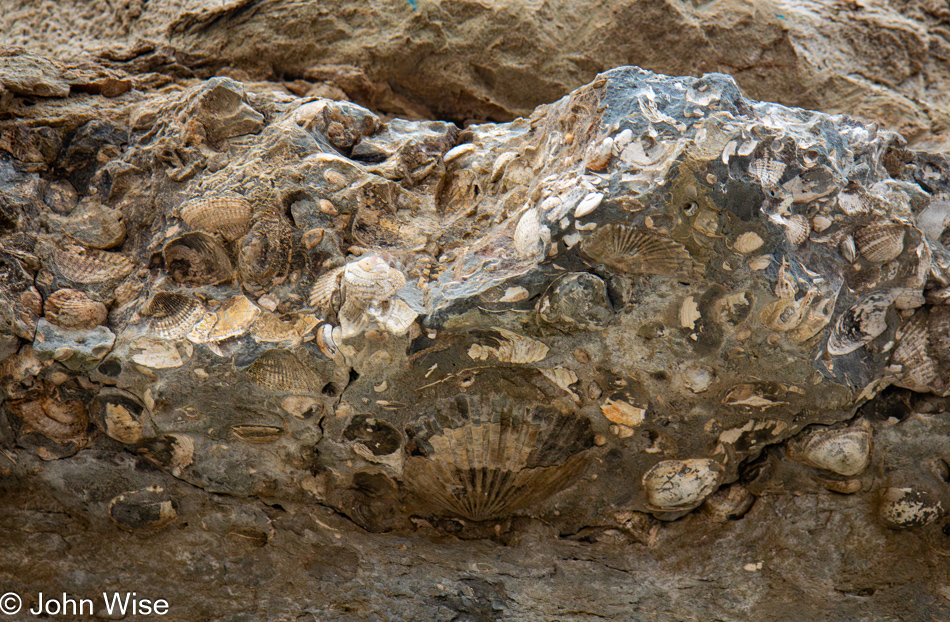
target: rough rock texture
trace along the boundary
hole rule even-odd
[[[950,615],[947,421],[950,260],[947,245],[949,164],[943,155],[908,149],[902,137],[855,120],[748,99],[727,75],[670,78],[634,68],[619,68],[514,122],[459,127],[447,122],[381,117],[364,107],[223,77],[179,82],[155,73],[130,74],[102,64],[10,51],[0,58],[0,346],[3,581],[31,606],[39,591],[90,598],[115,588],[169,601],[177,620],[459,619],[831,620],[942,619]]]
[[[947,95],[950,72],[950,11],[941,0],[871,0],[851,2],[650,0],[646,1],[485,3],[453,0],[441,2],[393,0],[368,7],[350,2],[303,2],[299,0],[163,0],[159,1],[5,0],[0,5],[0,41],[55,53],[59,58],[72,58],[84,50],[134,74],[154,71],[177,77],[225,74],[284,81],[295,92],[339,93],[376,110],[457,120],[509,120],[588,82],[599,72],[621,65],[636,65],[668,75],[695,75],[716,71],[731,74],[750,97],[834,113],[845,112],[878,121],[923,144],[944,146],[950,121]]]

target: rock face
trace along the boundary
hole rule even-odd
[[[692,610],[698,619],[875,619],[946,615],[949,487],[944,401],[947,389],[948,170],[945,157],[907,149],[902,137],[852,119],[750,100],[725,74],[673,78],[630,67],[615,69],[522,119],[469,126],[386,118],[351,102],[285,95],[222,77],[163,87],[154,77],[135,78],[126,91],[63,96],[113,71],[20,54],[8,56],[0,80],[9,88],[0,129],[2,372],[6,554],[1,567],[18,593],[154,589],[182,619],[300,619],[398,617],[421,619],[681,619]],[[203,594],[187,593],[167,579],[175,573],[212,584]],[[711,593],[683,600],[680,590],[700,586]]]

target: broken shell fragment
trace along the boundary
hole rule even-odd
[[[66,329],[92,329],[106,322],[108,312],[106,306],[100,302],[91,300],[84,292],[73,289],[61,289],[50,295],[45,302],[45,317],[50,322]]]
[[[887,330],[887,314],[893,301],[893,295],[889,292],[877,292],[868,295],[858,301],[850,308],[839,316],[828,339],[827,348],[828,353],[835,356],[851,353],[872,341]]]
[[[187,286],[216,285],[231,280],[234,271],[227,253],[215,238],[203,232],[192,232],[169,241],[163,249],[163,254],[166,270],[175,281]]]
[[[174,499],[160,487],[152,486],[144,489],[126,492],[116,496],[109,503],[109,515],[116,526],[123,530],[131,532],[144,532],[155,531],[166,526],[175,520],[178,515]]]

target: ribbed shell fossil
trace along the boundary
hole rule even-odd
[[[284,426],[261,424],[239,424],[231,426],[231,434],[237,439],[244,442],[254,444],[265,444],[275,442],[284,434]]]
[[[751,508],[755,502],[755,498],[743,485],[736,483],[727,486],[723,486],[707,497],[701,508],[702,513],[714,522],[724,522],[741,519]]]
[[[657,511],[676,511],[693,509],[703,502],[719,486],[722,476],[722,469],[717,461],[709,459],[689,459],[685,460],[667,460],[659,462],[643,476],[643,485],[646,491],[649,509]]]
[[[50,322],[67,329],[91,329],[106,322],[108,311],[105,305],[100,302],[91,300],[84,292],[72,289],[63,289],[55,292],[49,296],[45,302],[45,317]]]
[[[787,165],[781,161],[761,158],[755,160],[750,164],[749,172],[763,187],[768,188],[775,187],[781,179]]]
[[[317,392],[321,389],[320,377],[291,352],[283,349],[273,349],[265,352],[254,361],[246,370],[247,375],[255,383],[271,390],[301,394]]]
[[[387,300],[406,284],[405,275],[400,271],[392,267],[383,259],[376,255],[371,255],[346,265],[342,277],[342,285],[344,300],[350,303],[354,302],[365,303],[379,302]]]
[[[583,241],[581,247],[585,255],[617,271],[632,274],[653,274],[674,277],[689,276],[692,272],[693,263],[690,254],[683,245],[671,239],[662,237],[650,231],[638,229],[624,225],[608,225],[597,230]]]
[[[585,450],[593,446],[593,436],[588,419],[561,413],[552,407],[538,405],[512,404],[501,398],[493,400],[459,396],[454,403],[439,404],[443,411],[434,416],[420,420],[419,428],[413,432],[404,471],[404,480],[409,488],[436,513],[446,513],[476,521],[499,517],[542,500],[567,486],[579,473],[584,464]]]
[[[246,232],[249,225],[252,211],[250,203],[243,197],[236,195],[221,195],[194,199],[184,204],[180,209],[180,217],[187,225],[193,229],[210,233],[219,233],[226,241],[233,241],[241,237]]]
[[[25,400],[10,402],[10,409],[23,423],[27,428],[55,441],[69,441],[81,439],[85,440],[89,420],[86,408],[80,400],[61,401],[50,396],[45,396],[32,400]]]
[[[935,362],[929,351],[930,333],[928,329],[928,321],[929,314],[925,312],[918,312],[904,325],[900,328],[896,336],[898,342],[891,359],[892,365],[899,365],[900,369],[896,385],[915,391],[928,391],[937,377],[937,370]]]
[[[163,253],[166,270],[176,282],[189,286],[214,285],[231,280],[234,271],[226,251],[213,236],[203,232],[192,232],[171,240],[164,246]]]
[[[156,292],[143,308],[143,314],[151,318],[150,327],[153,332],[161,337],[168,339],[180,339],[186,336],[197,323],[203,319],[206,311],[203,305],[197,300],[181,294],[166,292]]]
[[[876,292],[866,296],[859,300],[849,309],[840,315],[834,325],[828,340],[827,347],[828,353],[832,355],[841,355],[850,353],[862,347],[884,333],[887,329],[887,314],[893,301],[893,295],[888,292]]]
[[[309,301],[310,305],[325,312],[340,304],[339,295],[340,297],[341,280],[346,266],[342,266],[337,268],[330,270],[321,275],[315,280],[310,292]]]
[[[810,433],[801,445],[801,452],[805,462],[815,467],[831,471],[843,476],[853,476],[863,472],[870,462],[871,442],[871,433],[868,429],[852,427],[843,429],[824,430]]]
[[[66,241],[57,244],[52,255],[52,266],[59,275],[68,281],[78,284],[96,284],[122,280],[132,272],[134,265],[128,258],[118,253],[86,248],[80,245]]]
[[[285,280],[293,248],[293,231],[275,215],[264,215],[238,243],[238,269],[243,285],[255,296],[261,296],[272,287],[280,284]]]
[[[905,231],[902,224],[894,222],[881,222],[861,227],[854,235],[854,242],[861,255],[870,262],[883,263],[891,261],[899,257],[903,251]]]

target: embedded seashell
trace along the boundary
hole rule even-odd
[[[95,284],[121,280],[127,277],[133,271],[134,265],[128,258],[120,254],[96,249],[91,249],[68,242],[61,242],[55,249],[52,255],[52,268],[65,279],[74,283],[87,284]]]
[[[798,214],[782,219],[782,223],[785,229],[785,235],[790,244],[797,246],[804,244],[809,238],[811,227],[807,217],[803,215]]]
[[[483,333],[487,341],[474,344],[468,349],[468,355],[475,360],[487,360],[491,354],[500,362],[506,363],[527,364],[542,361],[548,356],[549,348],[545,343],[502,328],[493,328]]]
[[[398,430],[387,422],[364,415],[358,415],[353,417],[343,434],[343,438],[348,441],[362,444],[375,456],[383,456],[395,453],[400,449],[403,443],[402,437]]]
[[[887,330],[887,314],[893,301],[893,296],[888,292],[877,292],[866,296],[858,301],[849,309],[838,317],[829,337],[827,345],[828,353],[836,356],[850,353],[860,348],[882,334]]]
[[[701,508],[701,512],[713,522],[722,523],[741,519],[752,508],[756,498],[743,486],[739,483],[721,487],[707,497]]]
[[[238,271],[243,285],[255,296],[261,296],[273,287],[281,284],[286,278],[291,258],[293,238],[292,230],[280,220],[278,216],[267,214],[254,224],[250,231],[238,241],[237,257]]]
[[[850,263],[853,263],[857,257],[857,248],[853,237],[848,234],[839,244],[839,248],[843,257]]]
[[[781,179],[787,166],[781,161],[766,159],[757,159],[752,161],[749,171],[750,175],[758,181],[763,187],[768,188],[776,187]]]
[[[155,531],[166,526],[175,520],[178,515],[175,500],[160,487],[156,486],[151,486],[144,489],[126,492],[116,496],[109,502],[109,513],[112,520],[120,529],[131,532],[144,532]]]
[[[398,299],[393,299],[385,304],[382,313],[375,313],[373,309],[369,310],[371,316],[383,325],[387,331],[395,335],[404,335],[410,328],[419,314],[412,309],[408,304]]]
[[[754,251],[761,247],[764,243],[764,241],[756,232],[748,231],[739,235],[735,240],[733,247],[736,252],[743,254],[749,253]]]
[[[590,193],[584,197],[575,209],[574,214],[575,218],[580,218],[593,212],[601,203],[604,197],[603,193]]]
[[[589,147],[586,162],[586,166],[589,170],[596,171],[601,171],[605,169],[611,160],[613,153],[613,145],[614,141],[612,137],[607,137],[600,144],[595,143]]]
[[[608,296],[606,284],[598,276],[585,272],[565,274],[554,281],[538,303],[538,312],[541,319],[566,330],[604,330],[613,317],[613,308]]]
[[[247,375],[254,383],[272,390],[293,393],[313,393],[320,391],[321,385],[319,376],[302,362],[292,353],[286,350],[278,349],[273,349],[265,352],[252,363],[246,370]]]
[[[250,202],[238,195],[221,195],[194,199],[189,201],[182,206],[179,213],[182,220],[192,229],[214,234],[219,234],[226,240],[230,242],[238,239],[246,232],[250,223],[252,210]]]
[[[111,438],[123,443],[130,444],[137,443],[151,433],[150,413],[144,404],[134,395],[126,391],[112,387],[102,387],[90,406],[90,413],[93,423],[104,433]]]
[[[284,430],[282,426],[259,424],[240,424],[231,426],[231,434],[238,440],[253,444],[265,444],[277,441],[283,434]]]
[[[943,516],[945,511],[940,501],[927,491],[910,488],[899,488],[891,487],[883,490],[878,514],[880,519],[885,526],[895,529],[904,529],[922,527],[939,519]]]
[[[833,223],[831,219],[827,217],[818,215],[820,216],[814,216],[811,220],[811,226],[814,231],[819,233],[824,231],[828,229]]]
[[[153,332],[166,339],[182,339],[204,316],[206,311],[203,305],[197,300],[181,294],[166,292],[156,292],[142,310],[143,315],[151,317],[150,327]]]
[[[475,145],[471,143],[465,143],[452,148],[443,155],[443,162],[448,164],[455,160],[475,151]]]
[[[94,200],[86,199],[66,217],[54,215],[48,215],[47,220],[52,230],[69,236],[85,246],[98,249],[108,249],[116,247],[122,244],[126,237],[126,227],[123,221],[121,212],[109,208]]]
[[[400,271],[392,267],[383,259],[376,255],[370,255],[345,265],[342,277],[342,286],[344,302],[359,302],[364,303],[381,302],[389,299],[406,284],[405,275]]]
[[[929,353],[929,344],[930,334],[927,324],[928,314],[918,312],[904,325],[899,329],[896,335],[897,343],[891,359],[891,364],[900,366],[895,385],[915,391],[929,391],[932,384],[937,378],[937,370],[935,362]]]
[[[594,446],[593,433],[587,418],[564,414],[547,405],[511,403],[505,398],[479,398],[463,395],[452,401],[441,402],[436,405],[442,412],[420,421],[420,428],[412,431],[402,478],[410,490],[436,513],[444,513],[476,521],[501,517],[538,502],[568,486],[580,473],[585,463],[585,451]]]
[[[14,401],[9,403],[10,411],[19,418],[29,431],[34,431],[51,440],[58,441],[69,441],[82,439],[84,445],[89,420],[86,408],[80,400],[61,401],[49,396],[45,396],[37,399]]]
[[[672,277],[688,276],[692,274],[693,264],[691,256],[684,246],[671,239],[662,237],[651,231],[637,229],[623,225],[606,225],[584,239],[580,247],[585,255],[617,271],[633,274],[654,274]]]
[[[189,467],[194,462],[195,447],[194,440],[186,434],[167,434],[158,436],[146,438],[139,442],[135,452],[157,467],[168,470],[176,477],[180,475],[182,469]]]
[[[236,295],[231,298],[215,311],[215,324],[207,336],[208,341],[220,341],[243,334],[250,328],[261,314],[261,310],[246,297],[242,295]]]
[[[519,220],[513,234],[514,247],[519,257],[530,257],[543,254],[546,245],[550,238],[550,232],[547,227],[542,226],[537,209],[533,208],[526,211]]]
[[[849,216],[851,216],[868,213],[870,210],[869,200],[864,195],[854,194],[844,192],[838,194],[837,198],[840,209]]]
[[[72,289],[61,289],[50,295],[45,302],[45,317],[50,322],[66,329],[92,329],[106,322],[108,311],[105,305],[100,302],[91,300],[84,292]]]
[[[164,247],[163,252],[166,272],[177,282],[189,286],[214,285],[229,281],[233,275],[233,267],[225,249],[210,235],[200,231],[187,234],[169,241]]]
[[[508,164],[518,157],[518,153],[509,151],[501,154],[494,161],[490,175],[490,181],[494,183],[501,179]]]
[[[324,355],[331,359],[337,358],[340,354],[338,346],[341,336],[341,329],[328,324],[323,324],[318,328],[316,340],[319,348]]]
[[[709,459],[688,459],[686,460],[667,460],[659,462],[644,475],[642,481],[647,494],[649,509],[657,511],[670,511],[689,510],[698,506],[712,493],[718,488],[722,478],[722,469],[717,461]]]
[[[853,476],[863,472],[870,462],[871,442],[871,432],[863,428],[852,427],[843,429],[818,431],[809,435],[801,446],[801,453],[806,463],[817,468],[828,470],[843,476]]]
[[[341,288],[341,283],[345,266],[342,266],[324,273],[315,280],[310,292],[309,301],[310,306],[317,308],[325,312],[340,304],[339,295]]]
[[[645,408],[620,400],[607,399],[600,407],[603,415],[612,422],[630,428],[636,427],[642,423],[646,412]]]
[[[865,226],[858,230],[854,235],[855,244],[861,255],[869,261],[877,263],[885,263],[898,258],[903,251],[905,230],[902,224],[894,222],[882,222]]]

